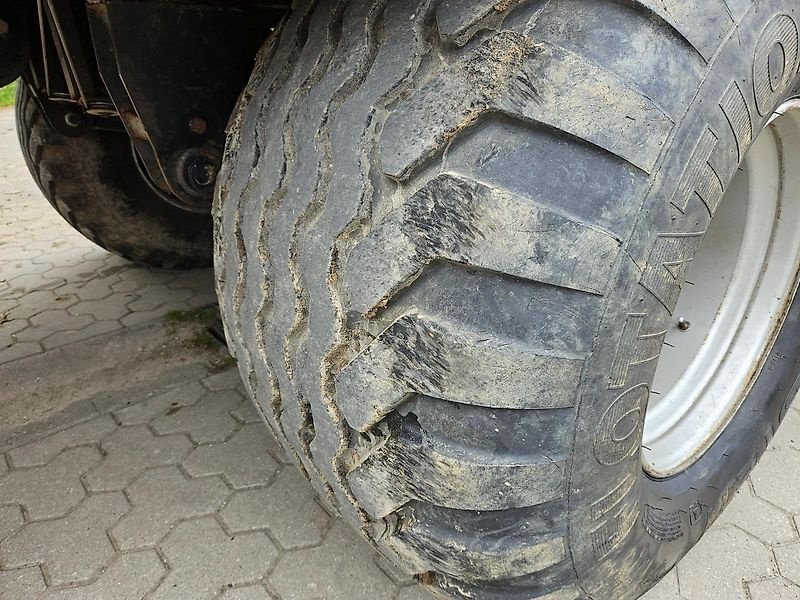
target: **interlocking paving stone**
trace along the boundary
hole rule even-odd
[[[40,567],[28,567],[26,568],[0,571],[0,600],[15,600],[33,598],[46,590],[46,585]]]
[[[2,541],[18,530],[22,525],[24,521],[22,510],[20,506],[14,505],[8,505],[4,506],[0,506],[0,542]]]
[[[240,488],[263,485],[273,476],[279,467],[278,463],[270,452],[280,452],[274,439],[261,423],[245,424],[224,444],[209,444],[196,447],[184,462],[184,466],[191,475],[196,476],[222,474],[235,488]]]
[[[677,569],[673,569],[657,586],[646,595],[646,600],[682,600],[682,596],[680,594],[677,573]]]
[[[202,383],[209,391],[217,391],[233,389],[239,389],[241,386],[241,380],[238,370],[233,368],[209,376],[202,379]]]
[[[49,335],[40,342],[45,350],[56,348],[83,340],[94,338],[120,329],[122,326],[115,321],[95,321],[78,330],[66,331],[60,331]]]
[[[267,573],[278,554],[277,549],[265,534],[258,532],[229,536],[212,516],[181,522],[160,545],[172,570],[153,595],[152,600],[185,599],[200,600],[213,598],[227,587],[259,582]]]
[[[329,518],[326,512],[316,503],[314,494],[308,482],[295,468],[287,467],[280,473],[269,487],[238,492],[221,512],[221,516],[231,531],[237,532],[262,529],[267,529],[282,547],[288,549],[316,545],[321,542],[328,527]]]
[[[206,393],[206,389],[196,382],[189,385],[179,387],[118,410],[113,411],[115,418],[123,425],[131,425],[147,423],[157,417],[174,413],[181,408],[194,404]]]
[[[171,289],[162,284],[147,284],[139,290],[140,297],[128,304],[129,309],[133,311],[150,311],[161,307],[182,304],[192,297],[193,293],[192,289]]]
[[[756,495],[764,500],[781,507],[792,514],[796,515],[800,514],[800,452],[790,449],[767,450],[760,462],[761,468],[753,474],[752,479]]]
[[[102,299],[96,300],[83,300],[69,307],[66,312],[75,315],[89,315],[99,321],[119,319],[129,313],[129,309],[121,302],[115,303],[106,301]]]
[[[243,423],[262,423],[262,418],[259,414],[255,406],[252,402],[246,401],[241,404],[230,413],[238,420]]]
[[[124,388],[108,390],[92,396],[91,401],[100,413],[105,413],[117,411],[129,406],[134,406],[141,402],[168,392],[172,390],[178,390],[187,383],[197,380],[207,373],[205,365],[196,363],[190,363],[175,366],[163,373],[148,377],[145,381],[131,388]],[[190,397],[181,401],[187,405],[196,400]]]
[[[3,350],[0,356],[0,364],[7,363],[38,354],[42,354],[43,350],[41,344],[37,342],[18,342]]]
[[[228,488],[220,478],[214,477],[187,479],[176,466],[168,466],[147,471],[127,488],[127,496],[133,507],[110,531],[121,550],[127,550],[154,546],[180,521],[187,518],[211,514],[218,510],[230,493]]]
[[[84,480],[92,491],[101,491],[122,489],[147,469],[159,466],[164,466],[177,463],[186,455],[191,447],[191,441],[183,434],[155,436],[146,425],[119,428],[102,441],[102,449],[107,453],[103,462],[84,476]]]
[[[340,520],[334,525],[322,544],[314,548],[292,551],[283,555],[269,579],[271,584],[284,600],[306,600],[310,598],[325,598],[329,600],[351,600],[357,598],[376,600],[389,600],[394,593],[392,581],[374,564],[372,549]]]
[[[27,321],[23,319],[8,319],[3,324],[3,330],[0,334],[0,350],[9,346],[15,342],[17,338],[15,334],[29,326]]]
[[[678,565],[678,575],[681,593],[692,599],[748,600],[743,581],[750,581],[772,577],[778,574],[769,549],[755,537],[735,527],[727,526],[712,530],[699,542],[695,550]]]
[[[793,407],[788,411],[780,428],[770,443],[769,448],[782,449],[790,448],[796,450],[800,450],[800,413],[797,408]]]
[[[9,451],[8,455],[14,467],[28,467],[44,465],[52,460],[65,449],[76,446],[99,443],[102,438],[116,428],[116,424],[110,416],[103,416],[49,435],[40,440]]]
[[[773,545],[784,544],[798,539],[797,531],[792,525],[792,516],[788,513],[754,495],[749,484],[744,484],[729,506],[718,519],[720,524],[734,524],[764,542]]]
[[[243,398],[234,391],[223,391],[213,394],[209,393],[190,406],[178,406],[175,410],[157,418],[152,423],[153,427],[159,434],[178,433],[187,433],[196,443],[213,442],[222,442],[235,430],[238,424],[236,420],[230,413],[243,402]]]
[[[116,556],[108,567],[93,583],[77,588],[69,588],[58,590],[50,590],[43,600],[140,600],[151,590],[155,588],[167,571],[154,549],[140,552],[120,554]]]
[[[64,309],[50,309],[41,312],[29,319],[31,326],[22,331],[17,334],[17,339],[24,342],[37,341],[43,342],[53,334],[60,332],[78,331],[86,327],[95,322],[93,318],[89,315],[72,316]]]
[[[0,478],[0,503],[11,503],[21,505],[30,520],[50,519],[63,516],[83,499],[85,493],[80,477],[103,459],[101,454],[95,447],[78,447],[63,452],[46,465],[22,470],[13,470]]]
[[[48,576],[50,585],[55,586],[90,580],[98,575],[114,556],[115,552],[106,531],[130,508],[122,492],[89,495],[72,513],[60,519],[26,524],[20,531],[0,543],[0,566],[12,569],[41,564]]]
[[[119,281],[119,277],[115,276],[99,278],[94,278],[87,280],[79,280],[73,275],[70,280],[63,286],[59,288],[59,293],[65,295],[72,295],[80,299],[81,301],[71,306],[68,310],[76,314],[83,312],[81,308],[88,306],[96,306],[104,310],[108,310],[113,307],[114,308],[119,304],[119,300],[110,302],[99,302],[105,300],[115,293],[113,286],[115,282]],[[119,298],[126,298],[126,295],[120,295]],[[129,300],[121,303],[124,306]]]
[[[780,547],[774,549],[774,554],[777,561],[779,571],[783,577],[799,586],[800,586],[800,542]]]
[[[64,297],[59,295],[52,291],[46,290],[40,290],[29,292],[19,290],[17,294],[22,301],[18,301],[17,307],[7,311],[6,317],[10,319],[15,319],[19,318],[26,319],[35,327],[39,327],[43,324],[47,324],[49,315],[43,318],[44,322],[42,324],[42,318],[35,320],[34,319],[46,311],[54,312],[58,313],[62,310],[77,302],[77,298]]]
[[[773,578],[762,581],[752,582],[748,585],[750,600],[797,600],[800,596],[800,587],[797,586],[781,578]]]
[[[227,590],[220,596],[220,600],[272,600],[273,598],[266,590],[263,586],[246,586],[248,587],[232,588]]]

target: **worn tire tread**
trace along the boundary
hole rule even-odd
[[[237,351],[245,380],[269,390],[259,403],[285,446],[297,456],[316,487],[383,552],[402,562],[424,582],[455,596],[478,598],[573,600],[583,597],[566,545],[568,456],[575,433],[575,398],[550,398],[546,388],[564,389],[559,382],[544,386],[540,398],[513,398],[516,363],[558,374],[568,367],[577,387],[607,290],[590,280],[572,279],[562,271],[568,250],[531,259],[528,249],[554,228],[569,247],[576,265],[594,263],[588,274],[606,282],[618,264],[622,239],[616,225],[632,217],[621,205],[603,212],[589,204],[564,207],[561,195],[529,197],[479,171],[501,151],[480,136],[487,129],[536,136],[561,152],[601,160],[629,188],[642,193],[673,127],[692,98],[654,93],[633,83],[625,67],[559,38],[560,32],[535,23],[559,2],[480,2],[420,0],[405,5],[379,0],[372,2],[319,2],[309,14],[324,10],[328,26],[299,41],[287,27],[274,43],[296,48],[299,62],[308,43],[325,42],[316,71],[299,68],[260,102],[243,103],[229,142],[234,166],[245,130],[261,140],[260,160],[225,175],[217,208],[225,236],[218,239],[217,264],[243,275],[219,283],[226,323],[239,328]],[[698,79],[724,33],[697,28],[683,13],[664,9],[682,2],[603,2],[649,24],[648,34],[675,49],[673,62]],[[490,304],[474,307],[473,320],[455,318],[445,308],[458,302],[456,280],[506,290],[507,323]],[[564,308],[574,330],[526,335],[508,325],[534,301]],[[557,74],[564,61],[585,71],[600,92],[583,106],[587,89],[561,90]],[[512,439],[517,419],[536,433],[539,419],[550,441],[500,452],[501,439]],[[436,416],[459,413],[472,426],[497,426],[494,433],[476,440],[465,427],[441,425]],[[468,394],[471,372],[476,382],[501,372],[497,393]],[[721,0],[706,3],[708,19],[722,24],[732,10]],[[257,90],[271,69],[287,69],[287,60],[258,69],[248,89]],[[284,121],[280,133],[269,129],[258,117],[267,107]],[[271,185],[252,184],[266,160],[281,163],[263,176]],[[526,232],[504,246],[499,242],[511,235],[521,213]],[[628,111],[624,132],[611,112]],[[402,20],[414,22],[400,33],[391,25]],[[464,93],[482,81],[492,81],[487,89]],[[619,53],[634,52],[620,40]],[[252,230],[241,238],[248,219]]]

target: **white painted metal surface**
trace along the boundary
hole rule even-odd
[[[740,406],[756,374],[760,370],[796,290],[800,256],[800,101],[794,100],[783,105],[749,151],[736,178],[723,199],[689,271],[665,340],[651,391],[643,438],[644,467],[654,476],[663,477],[675,474],[694,462],[713,443]]]

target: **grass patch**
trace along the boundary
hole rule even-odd
[[[221,358],[217,360],[213,360],[208,363],[207,368],[211,373],[217,373],[225,371],[233,367],[237,364],[236,359],[227,354]]]
[[[15,101],[17,85],[16,81],[1,88],[0,89],[0,107],[5,107],[13,105]]]
[[[179,325],[190,324],[195,324],[207,327],[211,326],[216,318],[217,314],[216,308],[212,306],[191,310],[173,310],[168,312],[164,318],[166,324],[173,334]]]
[[[222,372],[235,365],[236,361],[229,354],[226,347],[213,334],[210,329],[218,317],[216,306],[211,306],[192,310],[177,310],[169,311],[164,317],[164,321],[168,334],[177,337],[184,347],[195,349],[211,356],[207,367],[211,373]]]
[[[195,332],[189,340],[189,342],[194,348],[209,350],[216,350],[221,346],[220,342],[206,329],[202,329]]]

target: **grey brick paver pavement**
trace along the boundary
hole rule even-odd
[[[10,463],[15,467],[24,467],[45,466],[68,448],[93,444],[97,444],[117,427],[111,416],[105,415],[99,418],[73,426],[29,445],[9,451],[7,455]]]
[[[233,391],[223,391],[207,394],[195,403],[186,407],[179,406],[167,411],[153,420],[152,427],[157,434],[186,433],[195,443],[224,442],[236,429],[238,424],[231,412],[239,407],[244,401],[240,395]]]
[[[285,549],[290,549],[313,546],[321,543],[329,527],[330,517],[315,501],[313,492],[304,477],[295,468],[286,468],[276,477],[269,486],[256,489],[244,490],[234,496],[221,513],[223,521],[233,533],[252,530],[268,530],[274,539]]]
[[[14,470],[0,479],[0,503],[16,504],[24,507],[29,521],[51,519],[64,516],[84,499],[85,492],[80,479],[88,470],[102,460],[102,455],[96,448],[84,446],[64,451],[47,464],[39,467]]]
[[[777,562],[778,569],[781,575],[788,580],[800,586],[800,543],[794,543],[775,548],[774,552]]]
[[[70,390],[71,403],[50,414],[37,414],[14,429],[0,429],[0,600],[204,600],[429,600],[431,596],[373,552],[369,545],[321,507],[303,476],[290,464],[244,396],[236,369],[210,374],[203,357],[186,348],[185,359],[158,372],[140,372],[149,347],[159,350],[163,327],[149,327],[169,310],[204,306],[214,300],[210,270],[186,273],[158,272],[130,264],[94,246],[71,229],[44,201],[24,168],[14,135],[12,111],[0,109],[0,370],[18,381],[0,381],[0,424],[13,422],[21,400],[36,399],[47,390],[37,379],[58,378],[92,366],[94,348],[114,349],[117,336],[127,336],[141,346],[112,366],[127,375],[110,387],[95,389],[79,378],[75,379],[88,390]],[[800,412],[793,408],[762,462],[706,538],[645,600],[800,600]],[[61,398],[65,390],[55,387],[54,400]]]
[[[264,532],[256,532],[234,535],[228,534],[212,516],[194,520],[183,521],[170,533],[161,546],[168,565],[172,567],[167,577],[152,596],[153,600],[183,600],[189,598],[203,598],[212,597],[229,586],[258,583],[267,576],[278,555],[278,549]]]
[[[269,580],[283,600],[305,600],[313,598],[324,598],[328,600],[351,600],[356,599],[391,600],[395,593],[393,582],[374,562],[372,549],[342,522],[337,520],[322,544],[282,556]]]
[[[145,425],[118,428],[103,440],[100,445],[105,454],[104,460],[83,477],[88,488],[93,491],[122,490],[132,481],[148,469],[155,467],[176,464],[184,458],[191,448],[191,442],[184,434],[157,436]]]
[[[29,523],[0,543],[0,568],[11,569],[39,565],[47,575],[48,583],[55,586],[87,581],[99,575],[114,557],[115,551],[106,532],[131,508],[122,492],[91,494],[67,516],[58,519]]]
[[[224,443],[213,443],[197,446],[182,464],[191,476],[222,475],[234,489],[265,485],[278,470],[282,458],[281,451],[262,423],[246,423]]]
[[[52,589],[44,596],[46,600],[138,600],[157,586],[166,573],[166,569],[156,551],[152,550],[120,554],[115,557],[104,571],[94,582],[78,588]]]
[[[43,575],[39,567],[31,567],[27,568],[11,570],[0,570],[0,598],[11,600],[33,598],[40,597],[46,589]]]
[[[753,582],[748,585],[748,589],[750,594],[750,600],[796,600],[799,589],[780,578],[774,578],[765,580]]]
[[[155,547],[173,527],[185,519],[214,514],[223,504],[229,494],[229,489],[219,477],[189,478],[176,466],[166,466],[147,471],[127,488],[127,496],[133,508],[110,529],[110,533],[120,550]]]

